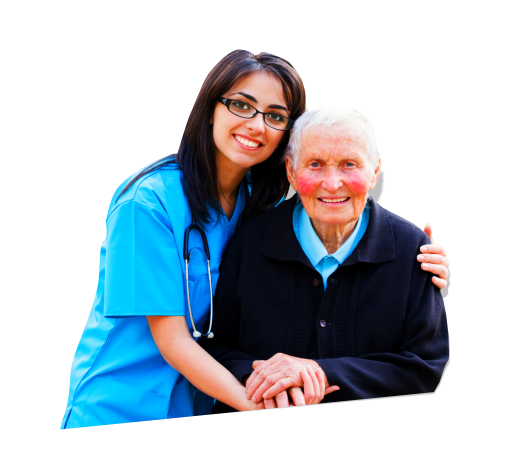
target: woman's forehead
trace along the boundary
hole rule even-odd
[[[252,96],[260,103],[266,103],[266,105],[274,104],[278,104],[286,107],[286,103],[283,92],[283,88],[280,80],[270,73],[265,71],[258,71],[250,74],[235,83],[224,95],[235,95],[239,92],[243,92]]]

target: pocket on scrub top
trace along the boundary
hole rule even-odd
[[[97,377],[92,381],[90,392],[86,404],[82,426],[92,426],[143,421],[162,419],[166,418],[169,404],[169,399],[159,394],[143,391],[137,388],[102,377]]]

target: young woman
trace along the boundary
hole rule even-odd
[[[301,79],[289,62],[266,53],[255,55],[238,49],[223,58],[206,78],[189,118],[178,153],[153,164],[123,183],[115,193],[108,211],[106,239],[102,246],[97,294],[72,365],[69,398],[61,428],[80,427],[188,416],[210,413],[214,398],[240,410],[264,408],[247,400],[244,386],[230,373],[209,356],[195,341],[210,310],[210,300],[217,283],[220,263],[227,243],[242,218],[274,207],[288,192],[288,183],[282,156],[288,140],[288,130],[305,109],[305,92]],[[317,403],[334,388],[324,389],[321,375],[310,374],[305,382],[310,391],[306,403]],[[429,270],[446,280],[447,270],[441,263],[443,253],[437,245],[425,255],[425,263],[436,263]],[[296,405],[305,403],[302,391],[296,387],[288,392]],[[188,267],[183,258],[189,254]],[[197,226],[185,234],[191,224]],[[192,385],[201,391],[193,392]]]

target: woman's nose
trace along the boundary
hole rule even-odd
[[[260,114],[255,114],[257,115],[252,118],[248,119],[245,123],[246,127],[256,133],[261,133],[265,131],[265,123],[262,115]]]

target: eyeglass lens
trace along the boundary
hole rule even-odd
[[[256,115],[257,111],[254,107],[250,105],[243,101],[232,100],[229,106],[229,110],[234,114],[240,117],[246,118],[250,118]],[[289,121],[286,117],[274,112],[270,112],[264,114],[265,123],[274,128],[279,129],[287,129]]]

